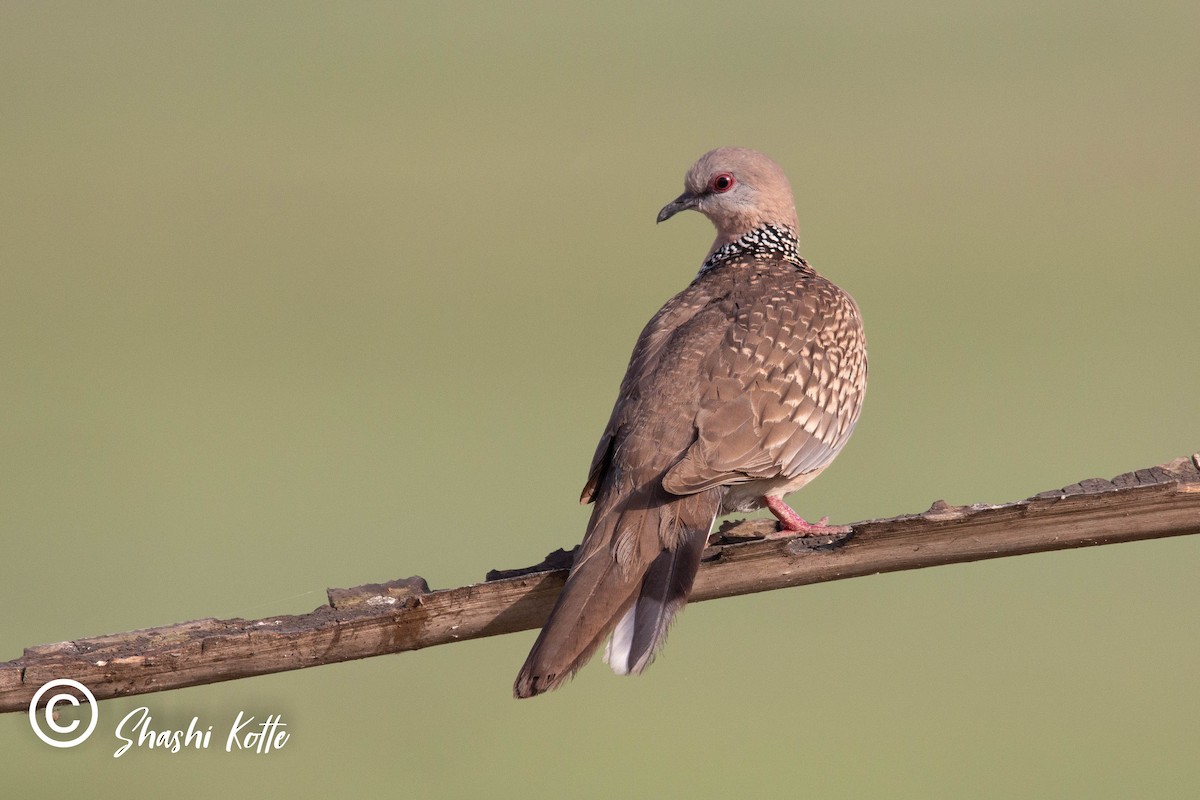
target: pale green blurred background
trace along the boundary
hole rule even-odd
[[[556,4],[6,3],[0,7],[0,602],[0,661],[25,646],[198,618],[303,613],[324,602],[324,589],[422,574],[437,588],[479,581],[489,568],[522,566],[580,538],[588,512],[574,502],[638,330],[695,273],[712,233],[698,214],[653,225],[696,155],[723,143],[759,147],[784,165],[797,192],[804,255],[859,299],[869,331],[872,385],[856,437],[826,476],[794,499],[801,513],[847,521],[925,510],[931,501],[1004,502],[1083,479],[1149,466],[1199,449],[1200,5],[1190,1],[1127,3],[616,3],[568,9]],[[360,795],[539,797],[1187,797],[1200,793],[1199,541],[1178,539],[940,568],[701,604],[685,612],[659,662],[641,679],[616,679],[597,660],[560,693],[519,704],[508,693],[534,633],[102,704],[100,729],[83,747],[59,752],[35,740],[22,713],[0,717],[5,796]],[[293,738],[284,751],[262,756],[136,750],[114,761],[116,719],[147,704],[158,728],[185,727],[193,715],[223,731],[238,711],[284,714]]]

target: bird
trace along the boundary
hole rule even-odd
[[[580,502],[595,504],[565,585],[514,683],[514,697],[527,698],[557,688],[577,672],[609,636],[604,659],[616,674],[641,674],[662,646],[671,620],[687,601],[716,517],[766,507],[777,517],[782,535],[812,535],[850,530],[806,521],[783,500],[825,470],[851,437],[862,407],[867,379],[866,345],[860,311],[850,295],[814,270],[798,253],[798,223],[792,189],[781,167],[764,154],[748,148],[721,147],[703,154],[686,173],[684,191],[657,214],[659,224],[686,210],[696,210],[711,220],[717,235],[691,284],[664,304],[639,335],[607,426],[596,448]]]

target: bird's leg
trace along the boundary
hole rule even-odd
[[[813,536],[851,533],[850,526],[828,526],[828,517],[823,517],[816,523],[809,523],[802,518],[780,497],[766,495],[764,499],[766,506],[777,518],[780,524],[780,530],[774,535],[779,536],[786,536],[797,534],[804,536]]]

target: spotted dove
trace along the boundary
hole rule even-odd
[[[815,272],[797,252],[797,220],[791,188],[779,165],[755,150],[721,147],[702,156],[687,173],[684,192],[659,212],[659,223],[686,209],[700,210],[714,225],[718,234],[694,281],[655,313],[638,338],[610,420],[596,449],[581,501],[595,506],[566,585],[515,681],[514,696],[525,698],[553,689],[573,675],[611,633],[604,660],[619,674],[641,673],[662,644],[672,617],[687,601],[714,519],[721,514],[767,507],[777,516],[783,531],[805,534],[832,529],[805,521],[781,499],[814,479],[836,457],[854,429],[864,397],[867,369],[864,336],[858,307],[847,293]]]

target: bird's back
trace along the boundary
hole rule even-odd
[[[591,499],[606,487],[657,480],[672,494],[688,495],[708,488],[794,478],[824,469],[846,442],[861,410],[866,378],[865,341],[857,308],[851,297],[800,259],[761,257],[732,260],[704,271],[655,315],[640,336],[608,426],[597,449],[584,497]]]

